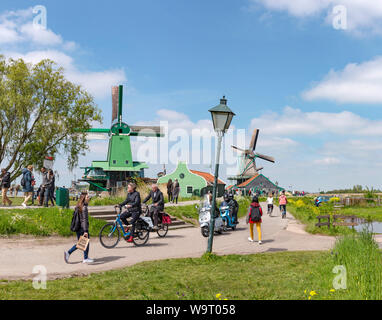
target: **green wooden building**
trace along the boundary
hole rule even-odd
[[[203,196],[210,191],[212,192],[214,177],[212,174],[204,172],[194,170],[190,170],[185,162],[179,162],[177,167],[174,172],[159,178],[157,182],[159,184],[167,184],[170,179],[174,182],[176,178],[179,182],[180,188],[180,192],[179,196],[186,198],[194,196]],[[220,198],[224,193],[225,187],[225,183],[219,179],[218,184],[218,189],[217,194]]]

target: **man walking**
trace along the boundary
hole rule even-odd
[[[49,193],[48,183],[49,185],[48,176],[48,172],[45,167],[42,167],[40,171],[41,171],[42,175],[42,182],[40,191],[39,196],[39,206],[43,206],[44,201],[45,197],[48,197]]]
[[[145,203],[151,199],[152,199],[152,205],[150,208],[150,215],[154,222],[154,231],[155,231],[159,230],[158,225],[158,219],[160,212],[164,210],[164,199],[163,194],[159,189],[157,184],[152,184],[152,189],[149,194],[143,201],[143,203]]]
[[[1,178],[0,186],[2,193],[2,202],[5,207],[8,203],[8,207],[12,205],[12,201],[7,197],[7,193],[11,185],[10,173],[5,169],[3,168],[1,171],[0,180]]]

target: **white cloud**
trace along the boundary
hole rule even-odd
[[[32,51],[25,54],[14,52],[5,52],[4,56],[8,58],[18,59],[20,58],[27,62],[35,64],[44,59],[50,59],[54,61],[65,69],[65,73],[68,80],[81,85],[91,94],[96,98],[104,98],[110,96],[111,92],[111,87],[116,84],[121,83],[126,81],[126,76],[123,69],[108,70],[96,72],[80,70],[76,67],[73,58],[65,53],[57,50],[49,49],[51,50],[39,51]]]
[[[339,159],[332,157],[326,157],[326,158],[314,160],[314,164],[321,165],[335,165],[340,163],[341,161]]]
[[[300,110],[289,107],[285,107],[282,113],[268,113],[256,118],[252,119],[251,123],[251,127],[256,128],[261,128],[261,132],[266,135],[283,137],[288,136],[297,136],[299,135],[310,136],[328,133],[329,134],[343,135],[378,136],[382,136],[382,121],[367,119],[349,111],[345,111],[337,113],[321,112],[304,112]]]
[[[333,9],[335,6],[342,5],[347,8],[347,30],[356,34],[363,33],[366,31],[376,33],[382,35],[382,25],[381,21],[382,17],[382,2],[378,0],[250,0],[250,4],[256,6],[261,5],[265,7],[266,9],[274,11],[284,11],[293,16],[300,18],[304,18],[322,14],[326,16],[325,20],[327,24],[332,24]]]
[[[324,99],[331,100],[341,103],[369,103],[373,104],[382,102],[382,57],[376,57],[376,59],[358,64],[354,63],[349,64],[341,71],[337,71],[331,70],[325,78],[311,89],[303,93],[303,98],[310,100]]]
[[[68,80],[81,85],[91,94],[96,98],[102,99],[110,96],[112,86],[126,81],[125,70],[116,68],[108,70],[94,71],[87,70],[82,67],[78,67],[73,57],[68,54],[68,51],[73,52],[78,46],[74,41],[65,41],[61,35],[57,34],[48,28],[46,29],[33,25],[33,8],[24,10],[12,11],[8,11],[0,15],[0,45],[1,43],[4,57],[16,59],[21,58],[27,62],[35,64],[44,59],[50,59],[54,61],[65,69],[65,73]],[[33,50],[38,46],[40,50]]]

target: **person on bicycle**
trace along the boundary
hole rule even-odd
[[[267,213],[271,216],[271,215],[273,211],[273,200],[274,202],[273,196],[270,192],[267,199],[267,203],[268,211]]]
[[[152,204],[150,207],[150,212],[149,210],[150,215],[153,220],[154,224],[154,226],[153,230],[157,231],[158,229],[159,231],[158,224],[158,219],[160,212],[163,212],[164,208],[164,199],[163,194],[159,189],[157,184],[152,184],[152,189],[149,194],[143,201],[143,203],[145,203],[151,199],[152,199]]]
[[[132,217],[131,224],[132,226],[130,236],[125,240],[128,242],[133,242],[133,237],[135,230],[135,224],[142,212],[141,207],[141,200],[140,193],[136,191],[136,183],[128,183],[127,196],[125,201],[115,207],[121,208],[126,205],[127,211],[121,214],[121,219],[123,223],[128,227],[129,223],[126,219]]]

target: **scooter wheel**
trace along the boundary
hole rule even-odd
[[[201,232],[204,237],[209,237],[209,228],[205,226],[206,227],[202,227],[201,230]]]

